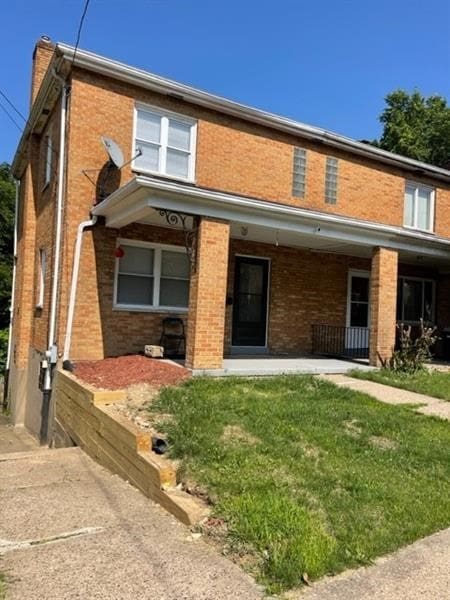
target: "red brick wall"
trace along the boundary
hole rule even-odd
[[[117,140],[128,157],[134,150],[132,142],[133,108],[136,101],[168,109],[198,119],[196,181],[198,185],[276,202],[401,226],[403,222],[403,209],[405,178],[411,178],[410,174],[386,165],[381,166],[374,161],[362,158],[293,136],[197,107],[176,99],[150,92],[88,73],[76,71],[72,95],[73,137],[75,144],[72,159],[83,158],[85,163],[100,167],[105,161],[105,155],[99,141],[99,135],[107,134]],[[293,150],[296,145],[308,149],[305,199],[301,199],[291,196]],[[450,235],[450,185],[437,190],[436,232],[442,235]],[[329,155],[339,158],[337,205],[326,204],[324,199],[325,185],[325,159]],[[129,166],[122,174],[122,184],[133,175]],[[414,175],[414,179],[434,185],[429,179]]]
[[[371,321],[370,360],[371,365],[379,366],[390,357],[395,347],[396,326],[397,285],[398,263],[398,255],[396,251],[383,248],[375,248],[373,253],[371,274],[370,293]]]
[[[81,171],[89,169],[92,176],[106,164],[107,157],[100,142],[100,135],[109,135],[119,143],[128,159],[133,151],[132,135],[134,102],[138,100],[198,118],[196,181],[198,185],[283,203],[398,225],[402,224],[404,179],[406,173],[340,152],[329,152],[322,146],[198,107],[164,96],[75,69],[70,102],[68,134],[68,161],[66,184],[60,302],[58,318],[58,339],[60,350],[63,344],[76,232],[79,223],[88,218],[97,191]],[[272,257],[272,278],[269,346],[275,351],[304,352],[310,349],[310,322],[317,320],[343,324],[345,317],[346,271],[350,267],[359,268],[368,261],[329,255],[315,255],[303,250],[282,249],[251,244],[250,252]],[[144,343],[158,341],[161,316],[150,313],[120,313],[111,310],[111,294],[114,240],[117,233],[97,226],[93,232],[85,234],[73,345],[74,356],[90,358],[141,350]],[[32,172],[27,176],[24,191],[27,205],[23,210],[24,231],[19,241],[18,290],[17,312],[18,352],[24,362],[30,344],[42,350],[46,347],[54,218],[54,186],[42,191],[39,181],[43,168],[38,163],[41,142],[37,139],[30,147]],[[308,150],[305,199],[298,199],[291,196],[293,147],[297,145]],[[333,206],[324,203],[324,172],[327,153],[340,158],[337,205]],[[39,314],[34,314],[37,280],[37,251],[39,247],[48,247],[45,309]],[[442,235],[450,235],[450,192],[440,188],[437,192],[436,231]],[[51,55],[47,47],[35,67],[34,88],[39,85]],[[59,105],[48,119],[54,119],[53,137],[57,148]],[[125,167],[116,183],[122,185],[133,176],[130,167]],[[137,226],[130,229],[130,235],[159,236]],[[231,241],[232,252],[245,251],[246,242]],[[227,308],[226,349],[230,342],[230,308]],[[231,261],[228,281],[231,286],[233,265]],[[165,232],[158,237],[167,240]]]
[[[202,218],[199,225],[197,243],[196,270],[191,276],[188,327],[188,341],[186,359],[186,365],[190,368],[198,369],[205,368],[222,368],[225,319],[225,308],[229,239],[229,224],[218,220]]]
[[[239,254],[254,256],[270,259],[269,297],[268,324],[269,328],[268,343],[269,351],[276,353],[309,353],[312,349],[312,324],[322,324],[346,326],[347,281],[349,269],[370,270],[370,261],[366,259],[334,254],[319,253],[299,248],[292,248],[232,239],[230,245],[227,295],[233,297],[235,256]],[[231,345],[232,313],[232,306],[227,306],[226,319],[225,353],[229,353]]]

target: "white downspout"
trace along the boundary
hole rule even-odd
[[[81,222],[78,227],[74,253],[73,263],[71,284],[67,318],[66,331],[63,356],[63,368],[71,370],[71,366],[69,360],[73,322],[76,300],[78,278],[81,255],[81,251],[83,235],[85,229],[94,225],[97,221],[97,217],[93,216],[91,220]]]
[[[57,362],[56,330],[58,295],[59,291],[59,277],[61,253],[62,225],[65,175],[66,149],[65,141],[66,135],[66,125],[67,111],[70,88],[66,81],[53,70],[53,76],[61,82],[62,90],[60,121],[59,152],[56,210],[56,226],[54,248],[54,254],[49,322],[48,347],[41,365],[44,370],[43,393],[40,436],[41,443],[46,444],[48,440],[50,415],[50,401],[52,385],[52,375],[53,367]]]
[[[17,252],[17,226],[19,196],[20,182],[15,179],[15,198],[14,221],[13,246],[13,259],[12,282],[11,292],[9,328],[8,337],[7,356],[5,370],[4,392],[3,399],[3,405],[6,406],[6,404],[9,392],[8,388],[9,386],[9,376],[12,351],[12,339],[13,325],[15,301],[15,288],[16,274]]]

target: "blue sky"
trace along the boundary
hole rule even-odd
[[[394,88],[418,89],[425,94],[438,93],[450,99],[450,3],[446,0],[239,0],[91,0],[80,43],[81,47],[233,99],[358,139],[372,139],[380,134],[378,118],[384,104],[384,96]],[[35,42],[43,33],[55,40],[74,44],[84,0],[15,0],[2,4],[2,35],[0,39],[0,87],[24,114],[28,110],[32,50]],[[12,159],[19,136],[19,132],[0,109],[0,161]]]

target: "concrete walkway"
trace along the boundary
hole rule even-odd
[[[38,442],[28,433],[24,427],[15,427],[11,425],[8,418],[4,415],[0,413],[0,454],[28,451],[38,448]]]
[[[7,600],[64,600],[80,599],[125,600],[129,599],[176,600],[256,600],[262,597],[262,592],[252,579],[239,568],[124,481],[112,475],[89,458],[78,448],[71,448],[4,454],[0,456],[0,569],[7,577]]]
[[[421,394],[386,385],[367,380],[358,379],[342,375],[328,374],[330,375],[320,375],[320,378],[340,386],[346,387],[353,390],[365,393],[385,403],[396,405],[406,404],[413,405],[418,405],[416,411],[426,415],[431,415],[439,417],[443,419],[450,420],[450,402]]]
[[[425,600],[446,600],[450,598],[450,529],[447,529],[417,542],[391,555],[377,560],[373,566],[345,572],[332,578],[325,578],[309,587],[286,595],[290,600]]]

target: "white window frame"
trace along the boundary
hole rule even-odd
[[[404,280],[411,280],[418,281],[422,282],[422,310],[424,303],[424,290],[425,288],[424,283],[426,282],[431,283],[432,287],[432,318],[430,323],[434,324],[436,320],[436,281],[432,279],[428,278],[419,277],[402,275],[397,279],[401,282],[402,292],[401,318],[396,320],[399,322],[408,325],[416,325],[420,323],[420,320],[418,321],[411,320],[407,321],[403,319],[404,311],[404,305],[403,301],[404,297],[403,287],[404,283]],[[429,323],[428,321],[425,323]]]
[[[43,248],[39,248],[38,257],[39,262],[38,269],[38,292],[37,297],[36,308],[42,309],[44,305],[45,295],[45,286],[46,264],[47,262],[46,249]]]
[[[431,186],[413,181],[408,180],[405,182],[403,212],[403,226],[406,228],[430,233],[434,233],[435,203],[435,188],[431,187]],[[422,228],[417,225],[417,218],[418,213],[417,209],[418,195],[419,189],[425,190],[426,192],[430,193],[430,212],[429,219],[430,227],[427,229]],[[405,219],[406,213],[405,209],[406,197],[406,191],[408,187],[415,188],[413,200],[413,225],[409,225],[405,223]]]
[[[137,127],[138,111],[145,111],[152,113],[161,117],[160,149],[159,158],[159,168],[155,171],[148,169],[138,168],[136,164],[136,158],[132,162],[132,170],[135,172],[165,177],[182,181],[195,182],[196,144],[197,146],[197,120],[177,113],[146,104],[136,103],[134,107],[133,129],[132,150],[132,156],[136,155],[139,145],[136,139],[137,131]],[[166,173],[166,162],[168,143],[168,125],[170,117],[171,118],[191,127],[188,169],[188,174],[187,178]]]
[[[160,290],[161,272],[162,251],[178,252],[186,255],[186,249],[182,246],[160,244],[138,240],[118,238],[116,244],[116,249],[122,245],[153,249],[154,250],[153,277],[153,305],[142,305],[119,303],[117,300],[118,284],[119,268],[120,257],[115,258],[114,280],[113,303],[113,309],[117,310],[137,312],[163,312],[188,313],[188,307],[171,306],[159,305]],[[171,279],[177,279],[190,282],[190,278],[171,277]]]
[[[49,129],[45,135],[45,150],[44,155],[45,159],[44,182],[44,189],[50,183],[52,175],[53,157],[53,146],[52,133]]]

